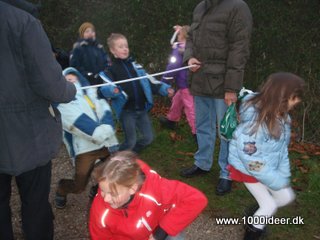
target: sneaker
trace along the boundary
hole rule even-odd
[[[67,200],[67,197],[65,196],[59,195],[61,194],[56,193],[54,201],[55,203],[55,207],[59,209],[61,209],[65,208]]]
[[[165,117],[164,116],[160,116],[159,119],[161,126],[169,129],[174,130],[176,129],[176,122],[169,120]]]

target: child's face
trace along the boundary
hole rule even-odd
[[[129,49],[127,40],[124,38],[120,38],[116,40],[115,40],[113,45],[111,49],[110,50],[112,54],[113,54],[115,58],[123,59],[127,59],[129,56]]]
[[[292,110],[295,106],[301,102],[301,99],[300,98],[296,96],[293,96],[289,98],[288,103],[288,110]]]
[[[95,31],[91,28],[87,28],[84,32],[83,35],[85,40],[86,39],[95,39],[96,35]]]
[[[72,82],[70,83],[75,83],[79,80],[78,79],[75,75],[71,74],[67,74],[65,77],[67,81]]]
[[[180,30],[180,32],[178,34],[177,39],[178,37],[178,42],[185,42],[186,40],[185,33],[184,32]]]
[[[129,188],[125,186],[119,185],[117,185],[117,193],[114,193],[110,190],[108,182],[106,180],[99,182],[99,186],[101,190],[101,195],[105,202],[109,203],[112,208],[116,209],[121,207],[129,201],[131,194],[132,196],[135,192],[134,188]]]

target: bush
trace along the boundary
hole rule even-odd
[[[252,12],[254,23],[251,45],[251,55],[246,68],[245,81],[245,87],[255,90],[270,73],[278,71],[285,71],[292,72],[304,78],[308,84],[305,101],[302,107],[294,114],[294,118],[299,122],[302,140],[316,142],[320,142],[320,131],[317,126],[317,120],[320,116],[319,100],[320,90],[319,78],[320,74],[320,34],[318,30],[320,23],[319,13],[320,5],[319,0],[246,0]],[[151,73],[164,70],[170,50],[169,42],[172,32],[172,27],[176,24],[190,24],[192,20],[192,11],[199,1],[189,0],[156,1],[130,0],[107,1],[98,0],[48,0],[43,3],[41,19],[52,43],[57,47],[71,50],[73,44],[78,36],[78,28],[82,22],[89,21],[93,22],[96,28],[98,38],[105,46],[107,36],[113,32],[120,32],[127,36],[133,54],[145,67]]]

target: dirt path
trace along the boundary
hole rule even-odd
[[[89,205],[88,191],[90,187],[90,183],[85,192],[77,195],[71,193],[68,197],[68,202],[65,209],[61,210],[53,208],[55,218],[54,222],[55,226],[55,240],[85,240],[89,239],[87,228],[87,220]],[[234,240],[241,239],[243,232],[242,226],[235,226],[231,225],[225,226],[215,224],[214,217],[209,212],[205,212],[198,217],[196,221],[187,228],[186,233],[186,240],[229,240],[227,239]],[[61,177],[72,177],[73,173],[73,169],[70,163],[69,158],[63,147],[58,157],[53,161],[52,180],[50,199],[52,203],[57,183]],[[23,240],[20,224],[21,224],[20,211],[20,202],[16,187],[13,185],[13,192],[11,202],[15,235],[17,240]]]

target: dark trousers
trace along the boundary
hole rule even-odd
[[[78,193],[82,192],[85,188],[90,178],[90,176],[95,164],[96,159],[105,160],[110,154],[108,150],[108,149],[104,147],[104,148],[97,150],[77,155],[75,161],[75,174],[74,179],[61,179],[58,186],[57,193],[60,195],[65,196],[69,193]]]
[[[22,227],[26,240],[49,240],[53,239],[53,216],[51,206],[48,200],[49,196],[51,180],[51,161],[44,166],[39,167],[15,177],[16,182],[20,196],[21,202],[21,207]],[[10,240],[14,239],[13,234],[11,218],[10,200],[11,194],[11,185],[12,175],[0,174],[0,240]]]

